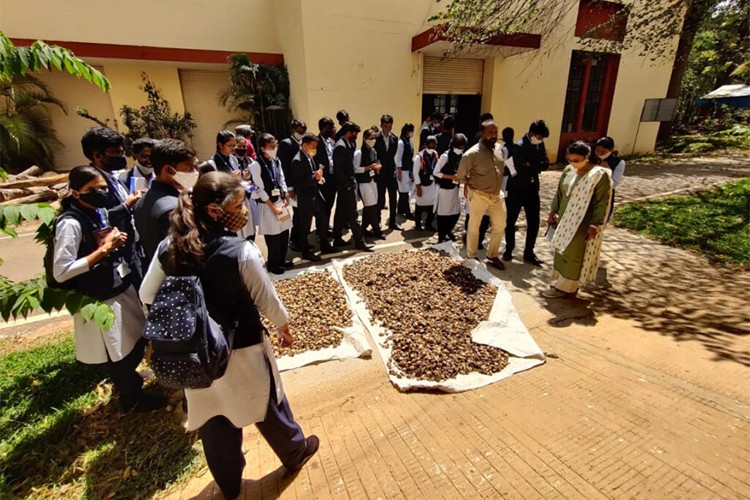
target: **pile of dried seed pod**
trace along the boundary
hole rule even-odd
[[[280,347],[275,334],[276,330],[267,319],[263,317],[263,323],[271,334],[274,351],[277,356],[291,356],[305,352],[340,346],[344,334],[333,326],[344,328],[352,325],[352,311],[348,308],[344,288],[327,272],[310,272],[288,279],[275,282],[275,287],[290,316],[290,329],[294,337],[294,341],[292,347]]]
[[[496,287],[476,278],[468,268],[456,262],[445,252],[430,249],[425,251],[408,251],[377,255],[363,259],[344,267],[344,278],[365,300],[374,322],[380,322],[388,331],[386,343],[393,349],[389,369],[391,375],[423,380],[440,381],[450,379],[460,374],[473,373],[492,374],[501,371],[508,363],[507,353],[497,348],[476,344],[471,341],[471,331],[482,321],[488,319],[497,291]]]

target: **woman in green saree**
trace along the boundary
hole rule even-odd
[[[598,266],[604,227],[610,210],[611,200],[612,180],[608,170],[595,165],[591,160],[591,147],[580,140],[568,147],[567,154],[569,165],[563,170],[548,220],[549,227],[548,234],[555,252],[553,277],[555,284],[541,295],[551,299],[575,295],[580,287],[594,280]]]

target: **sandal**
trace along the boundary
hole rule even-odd
[[[556,288],[553,287],[541,293],[542,296],[549,299],[553,299],[565,297],[571,294],[562,291]]]

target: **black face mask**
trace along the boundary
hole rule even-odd
[[[496,146],[497,140],[495,139],[482,139],[481,143],[483,143],[485,147],[491,150],[494,150],[495,144]]]
[[[244,157],[246,155],[247,151],[246,149],[235,149],[235,154],[240,157]]]
[[[103,170],[109,173],[119,170],[125,169],[127,165],[127,158],[124,156],[106,156],[107,160],[102,167]]]
[[[104,188],[103,189],[99,189],[85,193],[79,193],[79,199],[87,204],[92,206],[96,208],[105,208],[109,202],[108,189]]]

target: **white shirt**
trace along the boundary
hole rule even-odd
[[[256,187],[257,196],[265,203],[270,197],[270,190],[267,191],[262,178],[261,173],[261,168],[267,168],[267,163],[262,166],[259,160],[255,160],[250,166],[250,171],[252,180]],[[281,193],[286,193],[287,191],[283,170],[279,162],[272,160],[272,167],[277,181],[280,186]]]

